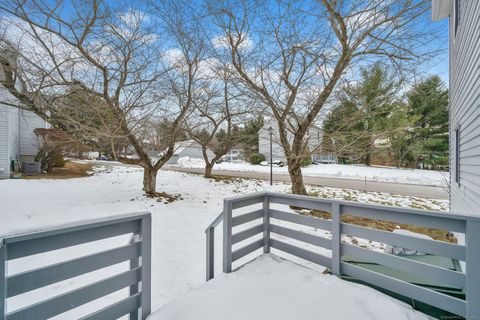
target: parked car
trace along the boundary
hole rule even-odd
[[[280,160],[273,160],[272,162],[272,166],[278,167],[282,167],[284,166],[284,162]],[[270,164],[270,162],[266,161],[262,161],[260,164],[260,165],[265,166],[269,166]]]
[[[112,160],[108,157],[103,155],[100,155],[97,159],[97,160],[104,161],[110,161]]]

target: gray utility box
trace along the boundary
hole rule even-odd
[[[24,162],[23,165],[23,172],[26,174],[40,174],[41,172],[41,163],[39,162]]]

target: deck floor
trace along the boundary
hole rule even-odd
[[[197,319],[232,320],[259,319],[289,320],[296,319],[308,320],[313,319],[341,319],[372,320],[429,319],[425,314],[416,311],[407,305],[368,287],[342,280],[334,276],[321,274],[271,254],[261,256],[235,272],[221,275],[183,297],[166,305],[150,316],[149,320]]]

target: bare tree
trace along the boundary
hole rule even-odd
[[[269,107],[278,124],[280,141],[287,159],[293,194],[306,194],[301,171],[302,160],[309,154],[308,131],[329,104],[336,85],[343,79],[356,71],[356,67],[366,61],[385,60],[399,69],[404,69],[424,57],[427,52],[425,44],[431,39],[433,31],[419,27],[418,20],[428,14],[430,2],[409,0],[387,1],[343,1],[327,0],[306,2],[297,0],[253,2],[239,0],[230,2],[210,1],[209,7],[214,23],[219,29],[218,42],[229,54],[234,75],[261,101]]]
[[[203,157],[205,162],[205,177],[211,177],[212,168],[217,161],[231,149],[235,142],[233,138],[234,120],[239,115],[238,100],[233,96],[227,73],[225,71],[224,58],[218,55],[208,36],[204,8],[188,1],[176,0],[171,0],[159,2],[146,0],[152,12],[162,20],[168,33],[175,39],[176,47],[169,50],[172,69],[169,73],[169,100],[176,104],[183,105],[189,110],[188,118],[185,125],[190,137],[201,145]],[[212,159],[208,153],[209,147],[213,148],[215,154]],[[223,133],[220,140],[219,133]]]
[[[67,117],[54,117],[61,112],[62,103],[55,103],[58,98],[64,98],[67,89],[73,85],[87,93],[100,99],[109,109],[118,132],[108,134],[126,138],[137,157],[129,158],[118,158],[123,162],[141,165],[144,169],[143,190],[152,197],[156,194],[156,176],[158,171],[174,153],[175,131],[181,127],[190,106],[188,96],[179,103],[172,106],[166,100],[165,78],[170,78],[172,68],[164,63],[164,52],[159,34],[156,22],[140,11],[130,10],[106,1],[94,0],[76,2],[64,1],[41,1],[0,0],[0,9],[7,17],[5,26],[10,29],[3,34],[12,35],[10,39],[18,56],[18,64],[10,69],[3,84],[17,98],[11,103],[32,111],[59,128],[68,131],[72,126]],[[146,123],[154,114],[171,119],[172,127],[170,139],[162,156],[154,164],[147,153],[142,133]],[[186,59],[186,74],[190,77],[195,67],[196,59]],[[190,54],[186,49],[188,44],[181,43],[184,56]],[[16,85],[19,78],[22,86]]]
[[[201,145],[205,166],[204,176],[211,179],[213,166],[238,143],[239,125],[248,109],[245,102],[241,98],[241,94],[230,87],[231,85],[224,68],[222,68],[220,77],[210,82],[210,87],[203,89],[203,94],[199,95],[199,100],[194,101],[196,109],[192,115],[187,121],[187,125],[190,137],[195,141]],[[213,157],[209,156],[208,151],[211,147],[213,151]]]

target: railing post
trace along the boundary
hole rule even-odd
[[[141,239],[141,245],[142,257],[141,259],[142,273],[141,290],[142,320],[144,320],[150,315],[151,311],[151,239],[152,241],[151,234],[152,234],[151,227],[151,217],[152,216],[148,215],[141,220],[141,231],[140,235]]]
[[[223,224],[224,231],[223,234],[223,272],[228,273],[232,272],[232,202],[226,199],[224,200],[223,215],[224,213]]]
[[[466,303],[467,301],[466,319],[480,319],[480,222],[467,220],[465,237],[466,261]]]
[[[5,241],[6,240],[2,239],[0,241],[0,274],[1,278],[0,287],[0,313],[1,319],[4,319],[6,314],[6,309],[7,289],[6,274],[7,272],[6,268],[7,250],[6,246]]]
[[[209,227],[206,231],[206,281],[207,281],[211,280],[214,276],[214,232],[215,228],[213,227]]]
[[[270,253],[270,204],[270,200],[269,195],[265,195],[264,197],[263,206],[264,215],[263,216],[263,224],[264,228],[263,235],[263,239],[264,243],[263,250],[264,253]]]
[[[139,287],[138,283],[135,284],[130,286],[129,291],[130,296],[132,296],[138,293],[139,289]],[[130,260],[130,270],[137,268],[140,264],[139,262],[139,258],[135,258]],[[140,238],[138,234],[133,234],[128,244],[132,244],[138,241],[140,241]],[[139,310],[130,313],[129,319],[132,320],[138,320]]]
[[[335,275],[340,277],[341,275],[340,267],[341,261],[340,244],[341,246],[341,228],[340,221],[341,223],[340,214],[340,204],[334,201],[332,204],[332,260],[331,258],[332,263],[331,272]]]

